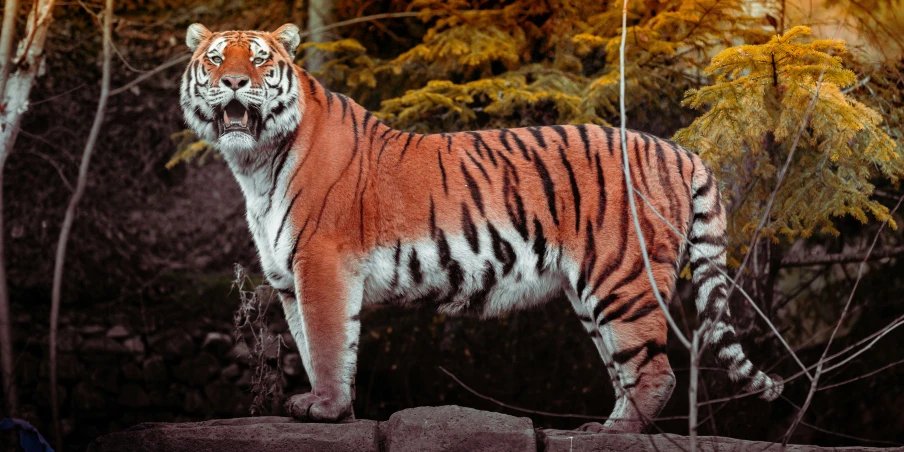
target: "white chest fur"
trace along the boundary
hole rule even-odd
[[[287,211],[290,204],[286,196],[289,180],[282,174],[273,174],[274,169],[266,165],[256,171],[245,174],[235,172],[236,178],[243,192],[246,202],[246,218],[258,251],[262,268],[271,286],[277,289],[294,289],[294,279],[291,269],[291,250],[296,231],[291,222]],[[291,167],[290,162],[286,162],[284,168]]]

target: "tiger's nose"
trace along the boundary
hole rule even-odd
[[[249,83],[249,77],[245,76],[223,76],[221,79],[222,83],[227,87],[233,90],[237,90],[245,86]]]

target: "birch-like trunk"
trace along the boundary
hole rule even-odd
[[[334,0],[309,0],[308,11],[308,20],[309,42],[314,42],[319,43],[328,41],[327,31],[323,28],[333,23]],[[309,47],[306,54],[305,67],[309,72],[315,72],[321,70],[325,61],[323,53]]]
[[[7,159],[13,148],[18,133],[22,115],[27,111],[29,95],[35,79],[43,73],[43,48],[49,26],[52,21],[53,0],[37,0],[29,14],[27,19],[25,36],[20,40],[14,57],[11,51],[15,26],[7,26],[14,22],[17,6],[15,1],[7,0],[5,4],[3,30],[0,36],[0,109],[0,370],[8,413],[12,415],[18,411],[18,398],[13,370],[12,341],[12,322],[9,305],[9,298],[4,257],[3,206],[3,171]]]

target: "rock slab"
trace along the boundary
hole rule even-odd
[[[670,434],[663,435],[631,434],[597,434],[575,431],[546,429],[539,432],[538,438],[545,452],[644,452],[689,451],[689,437]],[[904,448],[839,447],[835,448],[789,444],[783,450],[780,443],[741,440],[732,438],[703,436],[697,438],[697,452],[706,452],[822,452],[904,452]]]
[[[455,452],[536,452],[536,438],[531,419],[523,417],[516,417],[494,412],[488,412],[457,406],[443,406],[441,407],[422,407],[404,410],[394,413],[388,421],[380,424],[380,429],[384,440],[383,444],[385,452],[430,452],[434,451]]]
[[[256,417],[188,423],[150,423],[140,424],[123,431],[102,436],[96,439],[88,448],[88,452],[107,452],[118,451],[141,452],[159,451],[176,452],[237,452],[266,450],[292,452],[326,451],[333,452],[378,452],[378,422],[362,420],[333,424],[299,423],[285,417]]]
[[[334,424],[301,423],[285,417],[263,417],[217,420],[193,423],[147,423],[97,438],[88,448],[89,452],[127,451],[132,452],[161,451],[173,452],[306,451],[346,452],[433,452],[537,452],[657,452],[690,450],[689,438],[677,435],[617,434],[596,434],[584,432],[546,429],[534,429],[531,419],[455,406],[409,408],[393,414],[387,422],[357,420]],[[722,437],[698,437],[698,452],[765,452],[782,450],[781,444],[740,440]],[[833,448],[789,444],[783,451],[795,452],[904,452],[904,447],[892,448],[851,447]]]

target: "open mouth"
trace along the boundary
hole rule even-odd
[[[260,117],[252,110],[247,109],[240,101],[234,99],[221,109],[217,123],[219,136],[234,132],[244,133],[256,138],[259,136],[259,129]]]

